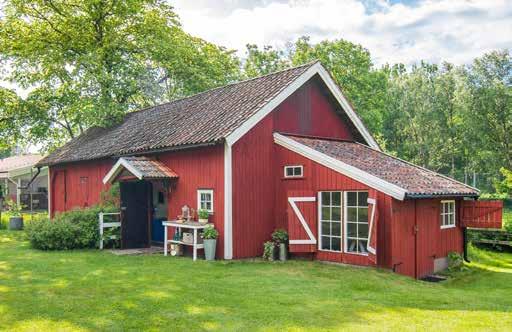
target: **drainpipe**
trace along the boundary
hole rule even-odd
[[[466,262],[470,263],[470,261],[468,257],[467,238],[467,227],[464,227],[463,230],[463,258]]]
[[[41,171],[41,166],[37,167],[37,171],[36,172],[32,177],[26,186],[21,186],[21,185],[16,189],[24,190],[28,189],[34,180],[37,178]]]

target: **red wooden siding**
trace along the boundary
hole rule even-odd
[[[219,236],[216,253],[217,258],[223,258],[224,240],[224,153],[222,144],[217,146],[163,153],[155,155],[156,158],[177,173],[179,177],[176,181],[172,181],[175,185],[171,187],[168,197],[168,219],[174,219],[181,214],[181,208],[186,204],[197,211],[197,189],[212,189],[214,193],[214,213],[210,216],[209,220],[215,224],[215,228],[219,231]]]
[[[464,227],[485,228],[493,228],[502,229],[503,201],[496,200],[494,201],[462,201],[462,222]]]
[[[175,219],[181,212],[181,207],[186,204],[197,210],[197,189],[214,189],[214,213],[209,220],[214,223],[220,234],[217,246],[217,258],[223,258],[224,202],[224,153],[222,145],[211,147],[173,152],[169,152],[152,155],[154,158],[158,159],[175,171],[179,176],[178,181],[172,181],[168,196],[169,201],[168,208],[168,219]],[[114,159],[68,164],[50,168],[51,186],[51,213],[70,210],[74,208],[91,206],[100,203],[101,192],[107,189],[102,180],[114,164]]]
[[[441,199],[431,199],[398,201],[393,199],[392,210],[392,234],[391,238],[392,246],[392,267],[394,267],[396,272],[414,277],[420,278],[433,272],[434,266],[434,259],[447,257],[448,253],[452,251],[462,253],[463,249],[463,234],[460,225],[460,209],[456,208],[456,227],[444,229],[440,228],[440,215]],[[460,207],[460,201],[456,201],[456,205]]]
[[[280,146],[276,146],[276,160],[275,169],[279,171],[276,179],[278,183],[276,202],[277,222],[276,227],[283,228],[287,228],[288,217],[287,213],[291,213],[291,209],[288,207],[287,198],[290,192],[316,193],[315,195],[320,191],[340,191],[363,190],[369,191],[369,197],[378,197],[377,192],[371,188],[361,183],[334,171]],[[373,265],[374,261],[369,260],[368,256],[346,253],[316,251],[316,259],[333,261],[343,263],[363,265]],[[300,179],[284,179],[282,170],[285,165],[304,165],[304,177]],[[379,213],[379,227],[383,227],[386,222],[386,213]],[[387,255],[384,251],[379,249],[379,241],[377,241],[377,256]],[[387,204],[385,200],[377,202],[378,206]],[[314,210],[316,220],[318,220],[318,211],[316,207]],[[317,222],[309,222],[317,227]],[[341,237],[345,236],[343,229]],[[376,259],[380,262],[380,258]]]
[[[277,160],[272,132],[282,132],[342,139],[352,139],[352,135],[348,126],[342,119],[335,103],[326,96],[326,88],[316,80],[310,80],[288,98],[254,127],[236,143],[232,146],[232,186],[233,200],[232,204],[233,224],[233,258],[253,257],[262,255],[263,242],[269,239],[272,231],[276,228],[287,228],[286,191],[281,190],[277,191],[278,182],[269,180],[283,177],[283,169],[275,165]],[[329,171],[317,176],[325,176],[323,183],[327,184],[331,176]],[[290,186],[290,190],[301,189]]]
[[[113,165],[113,161],[109,160],[100,160],[100,161],[69,164],[54,167],[50,167],[50,188],[51,192],[50,196],[51,200],[50,207],[52,216],[57,212],[67,211],[76,208],[82,208],[94,205],[100,203],[101,192],[109,188],[102,183],[103,178]]]
[[[317,81],[311,79],[281,104],[277,108],[272,114],[274,118],[274,131],[314,136],[327,137],[351,140],[352,136],[348,127],[340,118],[335,104],[324,95],[323,86]]]

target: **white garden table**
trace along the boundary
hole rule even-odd
[[[204,244],[199,244],[197,240],[198,240],[198,231],[207,228],[212,224],[201,224],[194,221],[181,223],[176,221],[163,221],[162,223],[164,227],[164,255],[167,256],[168,254],[168,243],[186,245],[193,247],[193,260],[195,261],[197,258],[197,249],[204,249]],[[181,239],[182,229],[193,229],[193,243],[187,243],[180,240],[168,239],[168,227],[176,228]]]

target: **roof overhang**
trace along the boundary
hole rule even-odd
[[[103,179],[103,183],[105,184],[114,182],[119,175],[125,170],[132,174],[137,180],[146,180],[167,179],[178,178],[178,175],[168,167],[157,161],[148,159],[144,157],[132,157],[130,158],[120,157]],[[151,175],[146,174],[144,169],[141,166],[152,168],[153,170]],[[135,159],[136,163],[133,162]]]
[[[305,157],[333,170],[339,173],[349,177],[373,188],[401,201],[405,199],[407,192],[404,188],[402,188],[355,167],[347,164],[309,147],[278,133],[274,133],[274,142],[279,145],[287,149]]]
[[[260,110],[227,136],[226,141],[230,147],[235,143],[274,109],[315,75],[319,75],[351,121],[370,147],[379,151],[381,150],[379,146],[343,94],[338,86],[334,81],[331,76],[319,62],[313,65],[264,106]]]

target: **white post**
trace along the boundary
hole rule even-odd
[[[164,256],[167,256],[168,254],[168,229],[167,225],[164,225]]]
[[[196,261],[197,255],[197,230],[195,227],[193,230],[193,261]]]
[[[99,249],[102,250],[103,248],[103,225],[104,219],[103,212],[100,212],[99,217],[99,230],[100,238]]]

